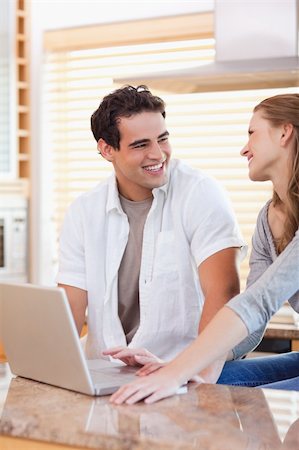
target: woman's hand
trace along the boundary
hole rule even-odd
[[[132,366],[137,366],[151,364],[155,363],[156,364],[163,364],[163,361],[153,354],[147,350],[143,348],[139,349],[130,349],[127,347],[120,346],[104,350],[102,353],[106,356],[110,356],[115,359],[118,359],[122,361],[127,365]]]
[[[214,384],[216,384],[220,376],[226,360],[225,355],[224,357],[214,361],[210,366],[201,371],[200,375],[202,379],[203,379],[205,383]]]
[[[175,394],[180,386],[181,385],[174,371],[169,369],[167,366],[148,376],[143,377],[131,383],[125,385],[118,389],[110,398],[110,403],[120,404],[124,403],[128,404],[132,404],[144,399],[144,402],[148,404],[155,402],[161,399]]]

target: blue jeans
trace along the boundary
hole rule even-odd
[[[217,383],[221,384],[252,387],[257,387],[255,386],[277,389],[295,390],[299,391],[299,352],[289,352],[291,353],[280,354],[271,356],[251,358],[227,362],[224,367],[220,377]]]

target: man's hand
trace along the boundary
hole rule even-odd
[[[166,362],[160,361],[162,362],[149,362],[144,364],[136,373],[136,375],[141,376],[146,376],[158,370],[163,367],[168,363]],[[138,363],[140,361],[142,365],[142,363],[140,360],[143,360],[143,357],[139,357],[137,354],[135,357]]]
[[[162,365],[165,363],[156,356],[147,350],[143,348],[139,349],[130,349],[126,347],[119,346],[119,347],[110,348],[103,351],[102,354],[106,356],[110,356],[115,359],[118,359],[122,361],[127,365],[132,366],[140,366],[153,363]]]

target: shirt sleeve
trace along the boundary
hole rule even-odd
[[[80,288],[80,289],[87,290],[86,284],[85,267],[84,236],[82,217],[79,201],[77,199],[69,208],[66,213],[60,236],[59,247],[59,267],[56,279],[57,283],[64,284]]]
[[[290,243],[258,280],[246,289],[244,293],[238,295],[228,302],[226,306],[231,308],[242,319],[250,334],[265,326],[272,316],[282,305],[285,301],[296,293],[299,289],[299,229]]]
[[[197,265],[198,266],[210,256],[219,251],[231,247],[237,247],[242,248],[242,259],[246,255],[247,247],[242,236],[230,202],[227,194],[217,181],[212,178],[205,178],[194,185],[186,201],[184,218],[190,241],[191,250]]]
[[[272,262],[271,250],[267,236],[267,232],[265,228],[265,216],[267,216],[268,206],[268,202],[258,215],[257,222],[252,239],[252,248],[249,263],[249,274],[247,278],[247,287],[251,286],[268,268]],[[266,322],[257,330],[246,338],[232,350],[234,359],[238,359],[255,349],[261,341],[265,332]]]
[[[265,221],[267,220],[268,202],[260,212],[258,216],[256,225],[254,233],[252,239],[252,248],[250,256],[249,265],[249,274],[247,278],[247,287],[254,283],[267,269],[273,262],[273,258],[271,254],[271,250],[269,242],[269,239],[273,239],[268,235],[269,231],[266,230],[266,225]]]

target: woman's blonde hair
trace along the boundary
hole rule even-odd
[[[270,122],[272,126],[276,127],[285,124],[292,124],[295,139],[291,164],[292,164],[291,175],[288,185],[287,194],[287,201],[285,205],[286,213],[283,235],[276,242],[277,253],[281,253],[294,236],[299,226],[299,94],[281,94],[265,99],[254,108],[254,112],[261,111],[264,118]],[[273,200],[274,206],[282,202],[274,189],[273,194]]]

